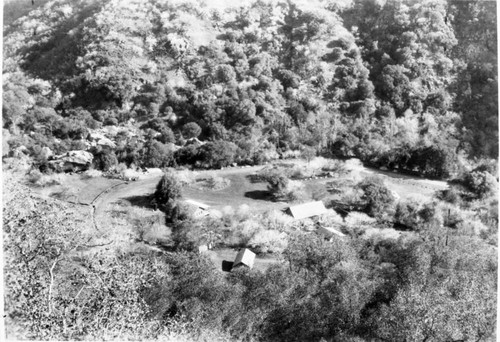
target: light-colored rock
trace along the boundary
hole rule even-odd
[[[48,147],[44,146],[46,147],[43,147],[41,152],[42,154],[42,158],[48,159],[49,157],[53,156],[53,154],[52,150]]]
[[[116,148],[116,144],[112,141],[109,139],[104,137],[104,138],[99,139],[97,143],[98,145],[111,148]]]
[[[93,156],[90,152],[78,150],[74,150],[76,151],[70,151],[66,153],[66,155],[61,156],[58,159],[75,164],[87,165],[91,164],[93,160]]]
[[[97,132],[93,132],[89,133],[89,136],[88,136],[91,141],[98,141],[102,139],[106,139],[106,136],[105,138],[104,134]]]
[[[23,145],[22,145],[13,150],[13,156],[16,157],[20,157],[26,155],[30,154],[29,153],[28,149]]]
[[[139,178],[139,173],[134,170],[128,169],[127,169],[122,172],[122,178],[127,181],[131,181],[138,180]]]

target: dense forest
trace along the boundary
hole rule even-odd
[[[57,154],[85,148],[84,142],[91,128],[131,125],[135,130],[114,137],[118,147],[110,152],[92,151],[94,155],[113,163],[141,166],[167,166],[189,164],[199,161],[203,164],[260,163],[286,155],[287,151],[309,147],[318,153],[344,157],[357,157],[369,164],[418,172],[431,177],[446,178],[463,170],[463,159],[496,158],[498,153],[496,11],[494,2],[474,1],[363,1],[343,2],[327,1],[300,6],[291,1],[257,2],[247,6],[222,9],[206,7],[193,1],[148,1],[143,3],[108,1],[51,1],[4,27],[3,126],[8,145],[4,155],[22,145],[38,158],[41,147],[48,147]],[[185,148],[174,152],[172,145],[194,137],[210,142],[203,149]],[[222,160],[212,160],[221,150],[226,151]]]
[[[496,332],[498,143],[497,14],[495,1],[425,0],[210,1],[196,0],[38,0],[4,2],[2,157],[10,166],[4,169],[3,211],[7,324],[12,335],[25,339],[101,339],[219,341],[494,341]],[[352,186],[358,195],[353,202],[372,219],[369,224],[342,220],[342,230],[350,239],[323,239],[273,213],[234,213],[215,220],[197,221],[178,204],[183,184],[172,169],[218,169],[233,165],[258,165],[299,156],[309,161],[317,156],[339,160],[358,158],[367,166],[448,181],[451,186],[426,203],[397,200],[377,177],[338,187],[343,191]],[[83,253],[91,238],[82,227],[90,225],[70,203],[35,196],[24,178],[54,174],[53,158],[71,151],[89,151],[93,169],[111,173],[118,169],[170,168],[159,184],[151,202],[162,212],[173,235],[170,252],[152,250],[138,243],[111,253]],[[270,234],[286,233],[286,242],[268,249],[281,261],[264,271],[243,269],[224,274],[196,249],[202,235],[220,234],[220,245],[235,240],[244,247],[257,239],[247,232],[257,226]],[[276,200],[283,200],[292,182],[280,171],[266,176]],[[361,239],[362,231],[371,225],[381,229],[397,227],[406,232],[396,240],[374,235]],[[13,160],[25,158],[30,166],[21,177],[15,174]],[[106,138],[107,144],[91,143],[95,134]],[[341,173],[339,163],[330,170]]]

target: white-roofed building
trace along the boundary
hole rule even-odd
[[[249,250],[249,249],[243,248],[245,249],[240,249],[240,250],[236,256],[235,260],[233,264],[233,268],[244,265],[251,269],[253,266],[255,259],[256,254]]]
[[[317,201],[291,206],[286,210],[290,215],[296,219],[302,219],[320,215],[324,214],[328,212],[324,205],[322,201]]]

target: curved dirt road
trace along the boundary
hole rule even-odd
[[[218,170],[196,171],[200,174],[208,173],[230,178],[233,182],[229,187],[218,191],[200,191],[187,187],[183,189],[184,197],[209,204],[216,209],[220,209],[227,205],[236,206],[246,203],[250,203],[253,210],[265,210],[273,208],[280,209],[286,206],[286,203],[272,202],[256,198],[251,198],[244,196],[251,186],[254,189],[265,189],[265,184],[251,185],[246,176],[267,167],[263,165],[248,167],[235,167]],[[156,185],[162,177],[161,173],[146,175],[141,179],[118,185],[102,193],[95,201],[95,219],[97,226],[101,229],[112,228],[114,219],[108,214],[112,206],[123,200],[148,196],[154,193]],[[353,171],[364,177],[371,175],[379,175],[384,179],[388,188],[394,191],[403,199],[412,198],[416,200],[428,200],[438,190],[442,190],[448,187],[447,182],[431,180],[358,166]],[[307,182],[327,183],[331,179],[314,179]]]

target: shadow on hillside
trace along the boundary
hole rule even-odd
[[[44,24],[39,16],[34,15],[31,19],[34,23],[40,20],[40,25],[35,25],[33,32],[27,34],[33,43],[21,47],[16,53],[24,57],[23,62],[21,65],[23,69],[32,75],[45,79],[56,79],[61,76],[68,77],[78,72],[75,65],[75,59],[85,53],[82,49],[81,44],[82,37],[81,28],[85,20],[91,17],[100,11],[103,5],[101,2],[92,2],[88,4],[84,3],[80,4],[73,15],[63,20],[51,28],[44,29]],[[46,11],[56,10],[59,2]],[[7,32],[14,31],[17,27],[10,27]]]
[[[253,190],[255,191],[251,191],[245,192],[244,196],[255,200],[261,200],[272,201],[272,198],[270,194],[267,190]]]
[[[155,207],[152,203],[152,200],[150,196],[133,196],[129,197],[126,197],[122,199],[130,203],[130,205],[149,209],[155,209]]]

